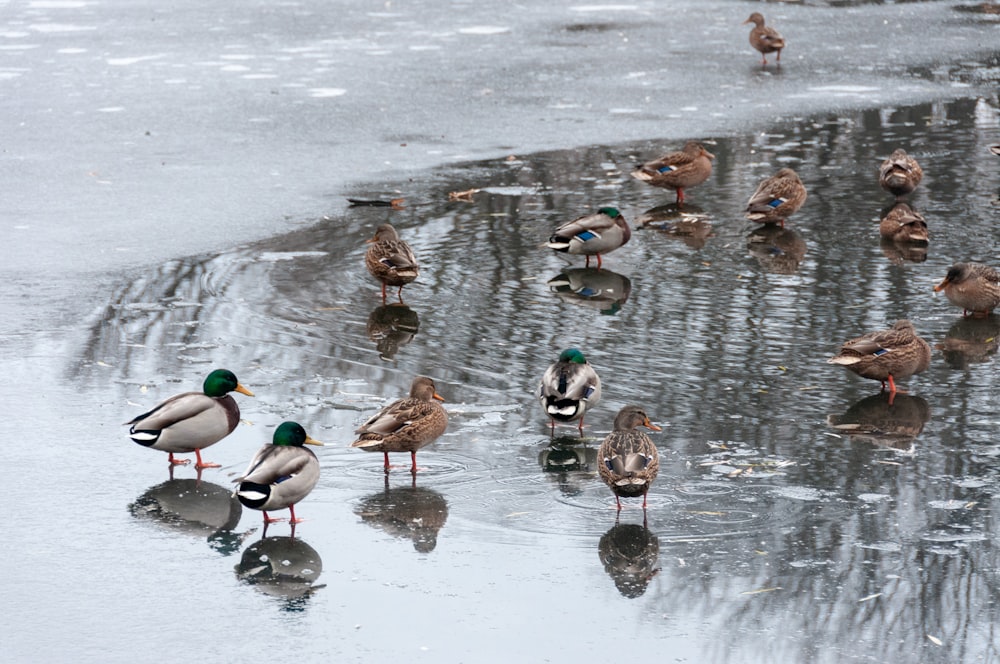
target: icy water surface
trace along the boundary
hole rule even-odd
[[[126,611],[177,610],[224,631],[250,623],[249,643],[307,633],[306,654],[444,661],[583,659],[612,631],[641,648],[671,652],[678,661],[994,661],[997,657],[996,457],[995,363],[1000,317],[972,321],[931,291],[953,261],[995,261],[1000,161],[986,149],[999,133],[996,96],[805,119],[745,137],[702,137],[717,157],[710,182],[691,190],[681,218],[669,194],[629,178],[629,168],[671,146],[647,143],[523,155],[438,170],[388,189],[358,189],[357,197],[405,195],[404,209],[360,208],[269,241],[167,264],[120,286],[93,324],[70,378],[85,390],[111,383],[107,421],[123,421],[169,394],[195,386],[215,365],[228,365],[258,396],[240,399],[245,424],[205,456],[224,464],[193,486],[194,470],[178,469],[169,485],[164,457],[132,445],[109,423],[104,448],[130,470],[100,502],[129,553],[153,562],[119,569],[156,600],[124,599]],[[289,540],[287,524],[274,525],[260,542],[260,514],[238,509],[225,490],[255,450],[284,419],[295,419],[329,446],[319,450],[324,477],[298,511],[306,520]],[[415,373],[432,375],[448,403],[450,429],[418,458],[422,469],[414,480],[402,469],[383,476],[380,456],[348,449],[353,428],[384,403],[403,394]],[[641,403],[665,432],[653,435],[664,461],[645,518],[633,500],[616,520],[613,497],[595,475],[596,447],[624,403]],[[907,317],[936,348],[931,367],[890,404],[877,385],[825,363],[841,341]],[[550,433],[532,393],[544,368],[568,345],[582,348],[604,380],[604,399],[588,416],[584,437],[568,426]],[[924,164],[926,176],[911,201],[928,219],[932,240],[925,252],[880,243],[876,223],[892,199],[876,186],[876,165],[899,144]],[[604,204],[617,205],[636,228],[630,243],[592,270],[540,246],[557,223]],[[383,302],[363,264],[364,240],[384,221],[393,222],[423,263],[421,278],[404,290],[405,305]],[[740,211],[757,181],[785,164],[798,170],[811,196],[784,229],[762,230],[744,222]],[[210,634],[187,634],[184,648],[212,650]],[[448,192],[478,189],[470,202],[448,200]]]

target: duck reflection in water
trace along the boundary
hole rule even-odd
[[[367,334],[370,340],[375,341],[380,359],[388,361],[393,359],[401,347],[410,343],[419,330],[419,318],[416,312],[405,304],[395,303],[376,307],[370,314],[367,324]]]
[[[416,486],[415,476],[409,486],[390,488],[388,476],[386,477],[384,491],[366,497],[355,510],[356,514],[361,517],[362,521],[394,537],[411,540],[416,551],[422,553],[429,553],[435,549],[439,532],[444,526],[448,516],[448,503],[441,494],[431,489]]]
[[[964,369],[973,364],[989,361],[1000,345],[1000,317],[996,313],[985,317],[973,317],[961,318],[951,325],[943,342],[935,346],[943,352],[946,363],[953,368]]]
[[[793,274],[797,272],[801,263],[807,252],[807,246],[803,237],[796,230],[771,224],[767,224],[752,231],[747,237],[747,245],[748,251],[760,264],[767,271],[778,274]]]
[[[828,424],[839,432],[847,435],[854,439],[865,440],[877,446],[908,452],[912,451],[914,440],[922,431],[925,424],[930,418],[930,408],[927,401],[918,396],[897,392],[894,397],[889,392],[882,392],[859,400],[841,415],[830,414],[827,419]]]
[[[659,539],[647,527],[644,521],[643,525],[633,524],[621,524],[617,523],[602,536],[598,544],[598,553],[605,570],[612,579],[622,596],[632,599],[643,595],[652,579],[660,570],[657,566],[659,549]]]
[[[563,300],[592,307],[607,315],[615,315],[627,301],[631,290],[631,282],[627,277],[604,268],[567,268],[547,282],[549,289],[560,296]]]
[[[304,610],[306,601],[313,592],[325,586],[316,584],[323,568],[322,559],[317,551],[299,538],[287,537],[265,537],[247,547],[235,569],[237,578],[265,594],[285,600],[284,609],[291,611]]]
[[[129,512],[136,518],[151,521],[164,528],[198,537],[205,537],[212,548],[226,555],[234,554],[239,548],[245,536],[234,532],[242,514],[242,507],[229,489],[198,479],[170,479],[149,489],[128,506]]]
[[[577,438],[562,436],[551,440],[549,445],[538,454],[539,465],[549,478],[557,483],[561,493],[569,497],[580,495],[592,484],[593,472],[597,459],[597,449],[582,442]]]
[[[696,250],[700,250],[705,246],[707,239],[714,236],[713,229],[708,216],[699,207],[687,205],[683,209],[676,204],[669,204],[650,209],[636,217],[636,227],[658,230],[670,237],[679,238],[689,247]]]

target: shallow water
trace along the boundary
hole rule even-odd
[[[195,616],[221,632],[249,620],[248,649],[277,634],[326,634],[299,649],[308,656],[405,657],[440,661],[585,657],[604,637],[595,625],[613,625],[644,648],[670,648],[681,661],[991,661],[997,658],[996,456],[993,359],[1000,319],[968,320],[931,289],[955,260],[994,258],[1000,165],[986,147],[997,135],[1000,102],[994,96],[778,124],[751,138],[705,137],[717,164],[709,183],[689,191],[683,237],[670,232],[673,196],[629,178],[629,167],[663,149],[647,143],[535,154],[438,170],[405,183],[405,209],[361,208],[265,242],[167,264],[119,287],[94,320],[67,377],[84,390],[105,393],[109,424],[102,446],[130,470],[100,502],[111,531],[124,535],[126,550],[153,562],[115,570],[166,607],[193,599]],[[201,474],[213,518],[180,516],[200,527],[157,526],[165,511],[147,507],[167,473],[164,457],[128,444],[110,422],[121,421],[169,394],[197,385],[211,366],[231,367],[258,397],[239,397],[246,423],[206,455],[224,466]],[[278,423],[293,418],[329,445],[319,451],[324,477],[299,510],[298,540],[265,540],[289,561],[283,578],[245,559],[259,537],[260,515],[246,510],[232,527],[225,487]],[[415,373],[432,375],[449,404],[450,430],[420,455],[416,481],[402,468],[384,478],[380,457],[349,449],[352,429],[379,406],[403,394]],[[645,517],[632,500],[616,521],[613,498],[595,473],[596,448],[621,404],[642,403],[665,432],[654,435],[664,462]],[[890,405],[878,386],[825,363],[840,341],[906,316],[937,349],[930,368]],[[926,178],[911,199],[928,219],[932,242],[916,263],[878,241],[877,220],[892,199],[875,182],[876,165],[899,144],[924,164]],[[532,392],[545,366],[570,345],[582,348],[604,381],[604,399],[588,416],[583,438],[569,426],[551,433]],[[619,205],[628,220],[651,219],[597,271],[539,246],[557,223],[603,204]],[[385,305],[363,265],[364,239],[384,220],[394,223],[422,261],[421,279],[403,290],[406,305]],[[811,196],[782,232],[755,229],[739,213],[756,182],[782,164],[795,167]],[[609,295],[601,302],[580,300],[549,284],[560,275]],[[471,202],[449,202],[447,193],[479,188]],[[206,633],[184,647],[212,651]],[[287,524],[275,524],[267,536],[287,537]]]

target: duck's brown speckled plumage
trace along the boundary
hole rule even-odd
[[[926,221],[922,215],[905,202],[897,202],[886,214],[881,220],[879,230],[881,237],[894,242],[905,243],[927,243],[929,239],[929,233]]]
[[[382,297],[385,301],[387,286],[398,287],[400,299],[403,286],[415,280],[419,274],[418,262],[410,246],[404,241],[400,239],[396,230],[391,224],[382,224],[377,229],[374,237],[366,241],[369,245],[365,255],[365,263],[368,270],[382,285]]]
[[[434,400],[444,400],[436,391],[434,381],[428,377],[418,376],[412,382],[409,397],[396,401],[379,411],[356,430],[359,438],[350,445],[368,452],[384,452],[385,470],[389,469],[389,452],[409,452],[411,456],[411,472],[416,473],[416,452],[441,436],[446,429],[448,421],[446,410]]]
[[[646,162],[631,172],[632,177],[652,185],[676,190],[676,202],[681,205],[685,200],[684,189],[694,187],[706,181],[711,174],[714,155],[706,150],[701,144],[695,141],[688,141],[680,151],[670,153],[658,159]]]
[[[781,50],[787,45],[784,39],[774,28],[765,25],[765,19],[760,13],[754,12],[743,24],[754,23],[754,28],[750,31],[749,40],[751,46],[762,54],[762,64],[767,65],[766,55],[773,52],[777,53],[776,60],[780,65]]]
[[[762,181],[748,201],[746,208],[746,218],[756,222],[765,224],[778,223],[783,226],[785,219],[797,211],[804,203],[807,197],[807,192],[797,173],[792,168],[782,168],[774,175]]]
[[[950,302],[967,312],[981,317],[987,315],[1000,305],[1000,274],[992,267],[979,263],[957,263],[950,267],[944,280],[934,287],[935,292],[943,291]]]
[[[615,495],[618,508],[621,509],[620,497],[630,497],[643,496],[643,507],[646,508],[646,495],[652,482],[658,473],[659,461],[657,449],[647,434],[636,430],[636,427],[643,426],[659,432],[660,428],[652,424],[643,409],[637,406],[626,406],[620,410],[615,419],[613,431],[604,439],[598,451],[598,465],[599,475]]]
[[[903,196],[913,192],[922,179],[923,173],[922,169],[917,161],[902,149],[896,149],[881,165],[879,171],[879,184],[885,190],[898,197]]]
[[[873,332],[845,342],[836,356],[828,359],[828,363],[841,365],[862,377],[881,381],[884,387],[887,381],[891,392],[896,392],[895,379],[904,379],[928,369],[931,357],[931,350],[929,344],[917,335],[913,324],[908,320],[898,320],[891,329]]]

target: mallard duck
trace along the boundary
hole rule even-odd
[[[231,433],[241,419],[238,404],[228,393],[234,391],[253,397],[253,393],[239,383],[235,375],[230,370],[216,369],[208,375],[203,384],[203,392],[189,392],[175,395],[125,424],[130,426],[129,434],[133,441],[146,447],[168,452],[170,464],[185,465],[191,461],[175,459],[173,454],[195,452],[197,460],[195,468],[200,469],[220,466],[201,459],[200,450],[212,445]]]
[[[252,459],[245,473],[234,481],[239,483],[235,495],[245,507],[262,511],[265,525],[282,519],[270,518],[267,512],[288,508],[290,515],[289,521],[293,526],[301,521],[295,515],[294,506],[311,492],[319,480],[320,470],[319,461],[312,451],[302,446],[306,444],[322,446],[321,442],[311,438],[300,424],[288,421],[279,425],[273,434],[272,443],[261,448]]]
[[[602,207],[596,213],[583,216],[559,226],[549,240],[547,246],[557,251],[586,256],[586,265],[589,266],[590,256],[597,255],[597,268],[601,267],[601,254],[610,252],[624,245],[629,241],[631,234],[630,228],[618,209],[611,207]]]
[[[912,192],[921,181],[923,172],[917,161],[902,149],[896,149],[881,165],[879,172],[879,183],[882,188],[898,198]]]
[[[746,218],[759,223],[769,224],[778,223],[783,227],[785,219],[797,211],[803,204],[807,197],[807,192],[797,173],[792,168],[782,168],[774,175],[762,181],[748,201],[746,208]]]
[[[903,319],[896,322],[892,328],[870,333],[845,342],[837,355],[827,360],[828,363],[841,365],[862,377],[881,381],[883,390],[888,381],[890,395],[897,391],[894,379],[903,379],[928,369],[931,357],[931,349],[927,342],[918,336],[911,321]]]
[[[570,348],[561,352],[557,361],[548,367],[543,375],[539,386],[538,397],[545,412],[549,416],[553,431],[556,422],[571,422],[579,419],[578,429],[582,433],[584,416],[587,409],[597,404],[601,397],[601,381],[595,370],[587,361],[581,351],[575,348]]]
[[[695,141],[688,141],[681,151],[670,153],[656,160],[646,162],[631,172],[632,177],[652,185],[676,190],[676,204],[684,204],[684,189],[694,187],[706,181],[711,174],[714,155],[706,150],[702,145]]]
[[[1000,144],[996,144],[998,145],[993,145],[989,146],[989,150],[994,154],[1000,156]]]
[[[384,452],[384,469],[389,472],[389,452],[411,452],[411,473],[417,473],[416,452],[432,442],[445,432],[448,420],[446,410],[433,400],[445,401],[437,392],[432,378],[418,376],[413,380],[408,398],[396,401],[382,409],[355,431],[360,437],[350,445],[368,452]]]
[[[994,268],[978,263],[957,263],[950,267],[944,280],[934,287],[935,292],[943,291],[950,302],[963,309],[963,315],[972,314],[978,316],[989,315],[1000,303],[1000,274]]]
[[[606,483],[615,496],[618,510],[621,510],[620,497],[630,497],[643,496],[643,509],[647,506],[646,496],[650,486],[658,472],[659,462],[657,449],[648,435],[635,429],[640,425],[659,432],[661,428],[651,423],[644,410],[637,406],[626,406],[619,411],[614,422],[614,429],[603,441],[598,451],[598,468],[601,479]]]
[[[894,242],[907,243],[927,243],[929,239],[928,227],[925,218],[905,202],[897,202],[881,220],[879,230],[881,237]]]
[[[369,272],[382,283],[382,300],[386,300],[386,286],[399,287],[398,296],[402,302],[401,292],[403,286],[415,280],[419,273],[419,266],[411,248],[406,242],[400,239],[396,230],[390,223],[379,225],[373,238],[366,241],[369,245],[365,255],[365,263]]]
[[[767,65],[766,54],[776,52],[776,60],[780,65],[780,57],[781,51],[786,45],[783,37],[773,28],[765,25],[765,20],[761,13],[753,12],[750,16],[743,24],[753,23],[755,27],[750,31],[749,40],[751,46],[762,54],[762,64]]]

